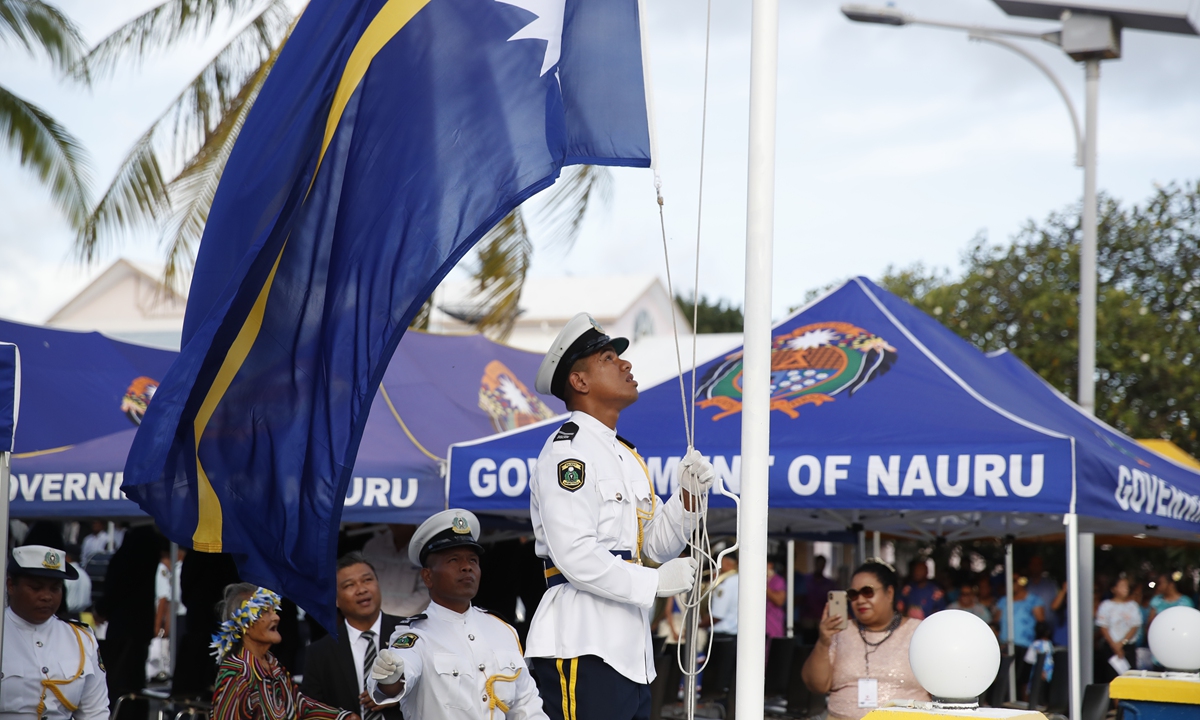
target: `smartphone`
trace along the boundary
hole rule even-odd
[[[848,613],[846,591],[830,591],[828,594],[828,613],[829,617],[841,616],[841,621],[837,628],[840,631],[845,629],[848,625]]]

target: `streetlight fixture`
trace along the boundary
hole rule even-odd
[[[842,12],[851,21],[899,26],[920,25],[968,31],[970,39],[1001,45],[1033,62],[1054,84],[1068,106],[1076,136],[1076,163],[1084,168],[1084,192],[1081,219],[1079,318],[1080,322],[1078,358],[1079,405],[1094,415],[1095,401],[1096,300],[1097,296],[1097,214],[1096,175],[1098,96],[1101,61],[1120,58],[1123,29],[1200,36],[1200,6],[1190,2],[1190,8],[1154,9],[1117,2],[1094,2],[1050,0],[993,0],[1007,15],[1018,17],[1061,21],[1061,27],[1041,33],[919,19],[892,6],[876,7],[858,4],[843,5]],[[1072,59],[1085,64],[1085,126],[1081,135],[1076,110],[1061,82],[1047,66],[1020,46],[1005,40],[1004,36],[1041,40],[1061,48]],[[1091,678],[1092,634],[1081,630],[1092,627],[1092,604],[1080,596],[1068,605],[1072,638],[1069,665],[1071,691],[1070,716],[1077,719],[1082,713],[1082,685]],[[1073,511],[1064,517],[1067,533],[1069,583],[1074,588],[1092,586],[1094,535],[1079,532],[1078,517]]]

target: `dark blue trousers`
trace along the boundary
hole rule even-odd
[[[623,676],[597,656],[588,655],[570,659],[532,658],[531,663],[546,714],[553,720],[649,720],[651,703],[650,689],[648,685],[637,683]]]

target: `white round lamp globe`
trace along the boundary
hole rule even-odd
[[[1200,670],[1200,610],[1182,606],[1176,606],[1167,609],[1157,615],[1150,625],[1147,638],[1150,649],[1157,661],[1166,668],[1177,671],[1194,672]]]
[[[972,701],[984,693],[996,677],[1000,663],[1000,648],[997,640],[987,623],[972,613],[960,610],[945,610],[933,614],[921,622],[910,641],[910,665],[917,680],[933,698],[950,701]]]

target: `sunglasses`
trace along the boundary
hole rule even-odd
[[[849,601],[854,602],[860,596],[868,600],[872,599],[877,592],[873,586],[868,585],[863,587],[860,589],[848,589],[846,592],[846,596]]]

